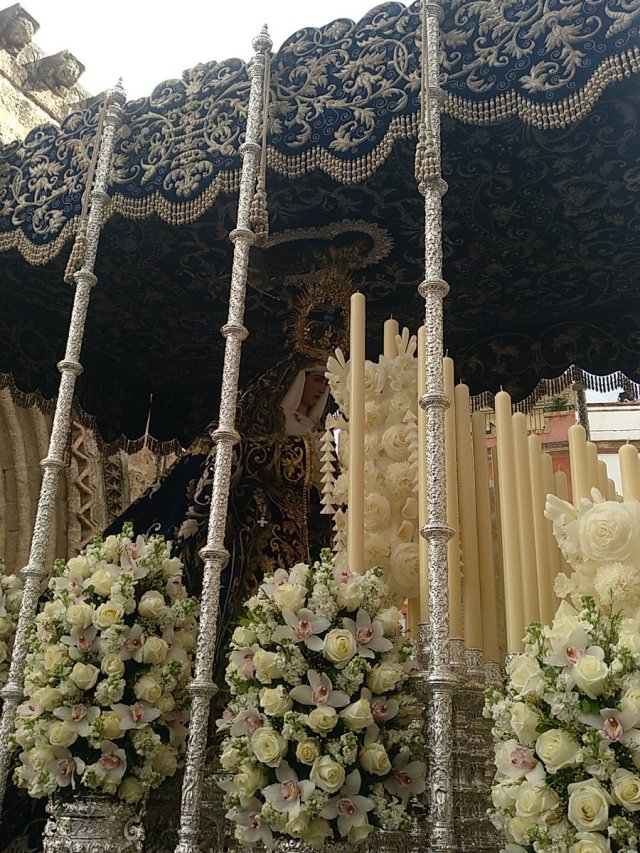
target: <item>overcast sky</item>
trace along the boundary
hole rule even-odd
[[[317,3],[288,0],[174,0],[101,0],[21,0],[21,4],[41,25],[33,40],[50,54],[68,48],[87,68],[79,82],[93,95],[112,85],[121,75],[129,99],[150,94],[154,86],[166,79],[180,77],[183,70],[202,62],[232,57],[251,58],[251,40],[266,22],[276,49],[294,31],[307,26],[321,26],[339,18],[359,19],[376,4],[375,0],[323,0]]]

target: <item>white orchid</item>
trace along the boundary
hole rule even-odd
[[[356,641],[359,655],[366,658],[373,659],[376,652],[385,652],[393,649],[393,643],[385,637],[382,624],[377,621],[372,622],[368,613],[362,609],[358,609],[355,620],[348,618],[343,618],[343,626],[353,634]]]
[[[100,708],[93,706],[87,706],[82,703],[78,703],[71,706],[64,706],[54,709],[53,714],[59,719],[65,722],[68,728],[75,732],[82,737],[88,737],[91,726],[100,713]]]
[[[578,717],[582,723],[596,729],[600,730],[606,742],[611,743],[618,742],[634,748],[640,747],[640,729],[636,728],[634,724],[637,718],[635,710],[622,710],[615,708],[605,708],[600,710],[599,714],[582,714]]]
[[[234,665],[243,678],[248,679],[252,678],[254,674],[254,665],[253,661],[255,653],[260,649],[258,644],[253,644],[252,646],[232,651],[229,657],[230,663]]]
[[[411,753],[407,750],[398,754],[392,763],[392,774],[383,782],[388,791],[398,797],[405,805],[411,797],[416,796],[424,791],[426,786],[425,778],[426,770],[424,762],[418,761],[411,761]]]
[[[103,741],[100,745],[101,756],[97,762],[99,766],[101,774],[111,783],[117,783],[121,781],[126,770],[127,762],[125,751],[110,741]]]
[[[383,696],[374,696],[368,688],[362,688],[361,693],[362,698],[368,700],[370,704],[372,716],[375,724],[387,722],[397,716],[400,707],[399,703],[396,699]]]
[[[235,719],[230,729],[230,735],[236,737],[244,735],[251,736],[258,728],[262,727],[268,723],[268,718],[255,707],[241,711]]]
[[[55,780],[59,787],[71,787],[75,788],[76,781],[81,777],[85,770],[86,764],[79,756],[74,757],[69,749],[58,747],[52,747],[55,757],[47,766],[47,770]]]
[[[363,825],[367,819],[367,814],[373,807],[373,801],[359,793],[361,789],[361,776],[359,770],[355,770],[346,777],[345,782],[338,795],[330,800],[321,812],[321,816],[330,820],[337,818],[337,825],[341,836],[346,837],[352,828]]]
[[[270,828],[260,818],[262,803],[254,797],[244,799],[241,807],[229,810],[225,816],[228,820],[235,822],[240,830],[240,841],[251,844],[261,843],[268,849],[273,845],[273,836]]]
[[[83,655],[92,650],[97,633],[97,629],[94,627],[80,628],[82,627],[73,627],[68,635],[61,636],[60,641],[62,644],[68,646],[68,656],[74,660],[81,660]]]
[[[122,643],[121,648],[118,654],[121,659],[126,661],[132,659],[138,663],[142,663],[142,650],[145,640],[145,635],[141,626],[137,622],[122,637]]]
[[[309,685],[298,685],[290,691],[291,698],[304,705],[328,706],[336,708],[343,707],[349,704],[351,698],[345,693],[334,689],[330,678],[325,674],[310,669],[307,674]]]
[[[131,542],[124,542],[120,558],[120,566],[123,574],[130,574],[136,581],[145,577],[149,574],[149,567],[139,562],[144,559],[146,555],[147,547],[144,537],[139,535],[135,543]]]
[[[330,626],[330,621],[324,617],[318,616],[307,608],[302,608],[296,613],[286,607],[281,610],[286,626],[277,627],[272,636],[273,641],[278,642],[284,639],[289,639],[297,643],[303,642],[311,651],[322,651],[323,641],[318,635],[324,633]]]
[[[161,711],[149,703],[144,701],[138,701],[131,705],[128,705],[120,703],[112,705],[111,710],[115,711],[120,718],[120,724],[122,729],[126,731],[130,729],[139,729],[143,728],[149,723],[161,716]]]
[[[311,795],[316,788],[310,780],[299,780],[296,771],[284,760],[276,769],[276,776],[278,782],[264,788],[261,792],[268,803],[276,810],[287,814],[289,818],[296,817],[299,813],[302,805]]]

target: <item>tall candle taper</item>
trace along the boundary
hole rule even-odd
[[[538,592],[540,608],[540,619],[545,625],[550,625],[554,614],[552,579],[549,564],[549,553],[547,535],[546,520],[544,516],[546,496],[544,485],[543,463],[541,442],[538,435],[532,434],[528,436],[529,463],[531,475],[531,492],[535,545]]]
[[[608,494],[608,472],[606,462],[603,460],[598,460],[598,487],[604,499],[607,500]]]
[[[523,604],[525,624],[540,618],[539,600],[531,488],[531,478],[529,464],[526,415],[517,411],[512,417],[512,426],[514,438],[515,468],[519,523],[519,531],[523,595]]]
[[[418,486],[419,526],[421,530],[426,523],[426,485],[427,481],[426,458],[426,411],[418,404]],[[424,624],[429,621],[429,588],[428,543],[425,537],[419,535],[419,566],[420,588],[420,622]],[[417,387],[418,401],[425,392],[426,382],[426,329],[424,325],[418,329],[418,341],[417,356],[418,360]]]
[[[622,483],[622,489],[624,500],[632,499],[640,501],[640,466],[638,450],[634,445],[628,443],[621,446],[618,452]]]
[[[396,341],[396,337],[399,333],[399,323],[395,319],[391,318],[384,322],[383,333],[383,355],[392,359],[397,357],[398,353]]]
[[[573,503],[577,508],[581,498],[588,498],[590,494],[586,438],[585,428],[579,424],[574,424],[568,430],[568,435],[572,488],[572,497]]]
[[[460,534],[463,570],[462,575],[462,590],[465,645],[469,648],[482,648],[482,628],[483,616],[480,605],[480,578],[478,554],[478,544],[473,451],[471,437],[470,410],[470,399],[468,386],[461,383],[455,387],[456,450],[457,457]]]
[[[587,443],[587,460],[588,474],[589,496],[592,488],[599,488],[600,481],[599,477],[597,445],[593,442],[589,441]]]
[[[501,391],[495,397],[495,404],[500,504],[501,527],[507,637],[507,650],[512,653],[521,651],[525,625],[524,619],[522,579],[519,536],[519,526],[513,438],[511,418],[511,399],[508,393]]]
[[[447,496],[447,520],[449,525],[455,532],[448,544],[450,636],[456,638],[463,638],[462,597],[460,563],[460,551],[457,477],[457,466],[455,430],[454,375],[454,364],[451,358],[445,357],[443,363],[445,395],[452,401],[445,413],[445,441]]]
[[[349,444],[348,511],[348,540],[347,547],[349,567],[352,571],[360,574],[364,572],[364,390],[365,364],[365,296],[359,292],[351,295],[350,334],[350,361]]]
[[[482,614],[482,628],[484,656],[487,661],[499,661],[498,626],[496,595],[495,562],[493,543],[485,423],[485,413],[475,411],[472,416],[472,436],[474,460],[475,493],[478,536],[478,547],[480,578],[480,599]]]
[[[548,564],[549,568],[550,582],[552,593],[552,608],[554,613],[560,603],[555,594],[555,579],[558,573],[561,569],[561,554],[555,537],[553,531],[553,522],[549,519],[545,518],[549,559]],[[553,463],[551,455],[546,452],[542,454],[543,468],[543,480],[545,496],[550,494],[554,494],[558,495],[553,468]],[[565,479],[565,491],[566,489],[566,477]]]

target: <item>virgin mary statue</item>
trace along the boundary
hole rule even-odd
[[[231,555],[222,576],[218,631],[218,650],[223,648],[244,600],[258,587],[264,573],[315,559],[321,548],[330,545],[329,518],[320,514],[318,441],[329,396],[325,373],[326,357],[346,338],[345,313],[337,300],[327,307],[327,295],[316,281],[303,295],[293,330],[294,350],[263,373],[240,394],[235,424],[241,437],[234,450],[225,545]],[[132,521],[135,533],[159,533],[173,541],[173,553],[184,562],[189,592],[197,595],[201,590],[202,562],[199,553],[206,540],[216,450],[208,436],[196,440],[159,481],[153,485],[112,524],[106,533],[119,532],[124,521]],[[342,283],[342,290],[348,294],[348,283]]]

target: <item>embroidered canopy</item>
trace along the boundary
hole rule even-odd
[[[444,199],[445,276],[452,288],[445,305],[446,343],[461,376],[476,393],[504,386],[517,398],[528,394],[542,377],[556,376],[572,363],[599,374],[619,369],[640,381],[640,270],[639,41],[640,0],[451,0],[443,22],[443,172],[450,189]],[[101,239],[78,393],[80,407],[95,415],[105,440],[142,434],[153,392],[152,432],[161,439],[187,439],[213,416],[217,398],[231,257],[228,233],[233,228],[248,91],[247,67],[239,60],[202,64],[157,87],[150,97],[128,102],[116,147],[109,215]],[[370,356],[381,350],[381,322],[391,313],[414,330],[421,321],[423,302],[415,293],[423,268],[423,205],[414,174],[415,139],[419,109],[419,7],[386,2],[355,23],[344,19],[293,34],[271,60],[266,178],[270,237],[252,252],[246,322],[251,334],[244,346],[244,378],[258,373],[289,345],[282,331],[304,274],[340,251],[358,260],[352,277],[368,296]],[[101,106],[100,101],[68,117],[61,128],[39,128],[0,155],[0,372],[11,373],[21,391],[54,395],[73,294],[63,277],[79,214]]]

